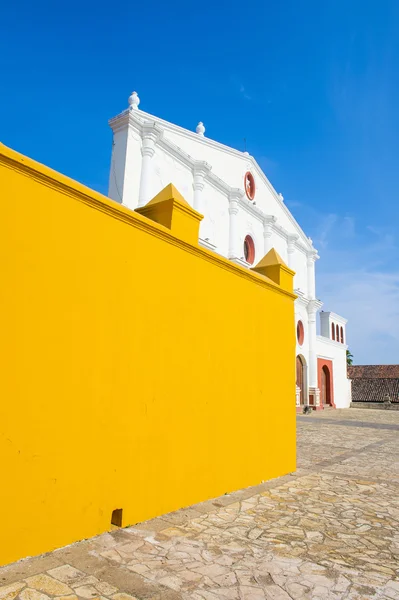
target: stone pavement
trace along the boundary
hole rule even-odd
[[[350,409],[333,411],[298,417],[298,471],[294,474],[191,507],[133,527],[117,530],[34,559],[27,559],[0,569],[0,600],[77,600],[104,599],[121,600],[212,600],[367,599],[399,599],[399,412]]]

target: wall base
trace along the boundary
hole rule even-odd
[[[350,408],[374,409],[385,410],[399,410],[399,403],[390,404],[386,403],[376,402],[353,402],[350,404]]]

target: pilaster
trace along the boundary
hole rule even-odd
[[[299,408],[300,406],[300,401],[301,389],[300,387],[296,385],[296,407]]]
[[[141,175],[139,193],[139,201],[138,206],[141,207],[145,205],[150,200],[151,192],[151,181],[153,174],[152,160],[155,153],[156,144],[162,135],[162,130],[154,123],[148,122],[143,124],[142,129],[142,145],[141,149],[142,157]]]
[[[309,353],[308,368],[309,378],[308,382],[309,392],[309,404],[313,405],[316,408],[320,406],[320,391],[318,387],[317,372],[316,336],[316,317],[317,311],[321,303],[316,300],[311,300],[307,306],[308,318]]]
[[[277,220],[275,216],[267,215],[264,219],[263,223],[264,231],[263,229],[264,245],[264,256],[271,250],[272,246],[271,238],[272,236],[273,227]]]
[[[295,248],[295,244],[299,237],[297,234],[288,234],[287,239],[287,257],[288,267],[292,269],[293,269],[294,264],[293,256],[294,258]]]
[[[239,247],[238,224],[239,203],[243,196],[243,192],[238,189],[231,190],[228,198],[229,202],[229,248],[228,259],[235,259],[240,258],[240,253],[242,256],[243,251],[240,252]]]
[[[203,192],[205,184],[205,179],[211,169],[210,165],[204,161],[196,161],[196,162],[192,170],[193,174],[193,179],[194,201],[194,209],[204,215],[203,196]]]
[[[315,299],[316,295],[315,284],[315,262],[319,257],[316,250],[313,249],[307,253],[307,274],[308,298],[311,300]]]

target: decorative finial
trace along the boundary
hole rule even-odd
[[[137,110],[140,103],[140,99],[137,93],[138,92],[133,91],[128,100],[130,110]]]
[[[201,136],[203,137],[205,132],[205,128],[202,122],[199,122],[196,128],[196,133]]]
[[[284,198],[282,194],[283,193],[280,193],[278,194],[281,201],[284,202]]]

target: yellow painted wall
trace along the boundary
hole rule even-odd
[[[0,565],[109,530],[112,510],[123,507],[123,525],[128,525],[295,470],[295,380],[294,297],[267,279],[173,236],[165,227],[123,207],[73,181],[0,145],[0,349],[0,464]]]

